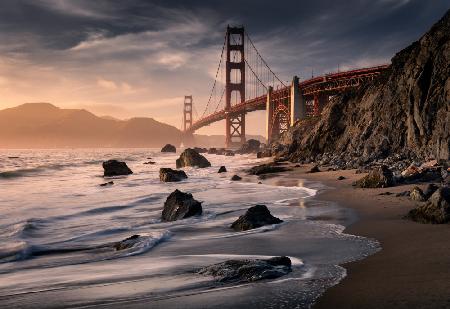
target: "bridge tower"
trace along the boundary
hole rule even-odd
[[[192,115],[193,107],[193,102],[192,95],[188,96],[185,96],[184,100],[183,117],[183,123],[185,133],[192,125],[193,121]]]
[[[245,132],[245,111],[238,114],[231,114],[232,101],[233,95],[238,101],[233,104],[244,102],[245,100],[245,73],[244,46],[245,36],[244,27],[232,27],[228,26],[226,36],[226,84],[225,99],[226,127],[226,148],[242,145],[246,141]],[[232,76],[236,76],[234,80],[231,80]]]

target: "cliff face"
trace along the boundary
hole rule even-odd
[[[288,156],[291,160],[296,161],[313,158],[324,153],[329,153],[344,160],[357,157],[361,162],[367,162],[397,154],[404,154],[411,158],[425,159],[432,158],[444,160],[450,159],[450,15],[450,11],[438,22],[419,40],[395,55],[390,69],[372,83],[340,97],[335,97],[323,111],[321,118],[314,123],[298,123],[287,132],[273,147],[276,154],[280,156]]]

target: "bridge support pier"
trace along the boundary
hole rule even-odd
[[[299,79],[296,75],[294,77],[291,84],[290,95],[290,126],[294,125],[296,121],[301,120],[306,118],[306,103],[304,97],[301,95],[299,85]]]
[[[328,102],[328,95],[322,94],[314,94],[313,112],[314,116],[320,116],[321,113],[324,107]]]

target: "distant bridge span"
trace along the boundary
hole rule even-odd
[[[319,116],[323,108],[328,102],[330,97],[350,90],[370,81],[387,69],[390,65],[384,65],[328,74],[299,82],[298,77],[293,78],[291,85],[285,85],[268,66],[254,46],[243,27],[233,28],[228,27],[216,77],[210,97],[202,116],[195,121],[192,117],[192,96],[185,97],[184,112],[184,133],[191,134],[203,127],[222,120],[226,120],[226,147],[238,146],[245,142],[245,114],[251,112],[259,110],[266,110],[266,131],[269,143],[276,139],[298,120],[305,119],[312,116]],[[225,62],[225,80],[222,91],[218,91],[218,75],[223,62]],[[207,108],[212,105],[216,105],[216,109],[210,112]],[[214,93],[218,104],[211,104]],[[254,50],[256,57],[248,52]],[[232,102],[234,92],[235,103]],[[221,101],[225,94],[225,102]]]

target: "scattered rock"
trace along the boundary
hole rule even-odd
[[[159,173],[159,177],[162,182],[177,182],[188,178],[185,172],[181,170],[174,170],[170,168],[160,168]]]
[[[225,153],[225,156],[235,156],[235,153],[233,151],[229,150],[228,149]]]
[[[216,154],[217,153],[217,149],[215,148],[210,148],[209,147],[208,154]]]
[[[306,173],[315,173],[320,172],[320,170],[318,166],[319,165],[315,165]]]
[[[238,151],[238,152],[243,154],[250,153],[257,153],[260,149],[261,144],[260,141],[254,139],[250,139],[244,143]]]
[[[170,144],[166,144],[161,150],[161,152],[171,152],[175,153],[176,151],[176,147]]]
[[[115,160],[110,160],[103,162],[103,164],[102,165],[104,169],[104,177],[118,176],[122,175],[126,175],[133,174],[133,173],[130,168],[129,168],[125,162],[123,162]]]
[[[198,152],[199,153],[207,153],[208,151],[209,150],[205,148],[195,147],[194,146],[194,150]]]
[[[138,243],[141,236],[139,235],[134,235],[114,244],[113,247],[118,251],[127,249],[131,248],[137,243]]]
[[[424,192],[425,199],[428,200],[437,189],[439,189],[439,187],[437,185],[433,184],[428,184]]]
[[[343,180],[347,178],[345,177],[341,175],[341,176],[338,177],[337,180]]]
[[[258,182],[258,184],[262,184],[262,182]]]
[[[393,178],[393,174],[386,165],[381,166],[377,167],[370,171],[368,175],[359,180],[355,184],[356,186],[362,188],[383,188],[392,186],[394,183]]]
[[[414,221],[422,223],[426,223],[441,224],[445,223],[450,222],[450,187],[441,187],[433,193],[427,202],[414,209],[411,210],[406,217]]]
[[[237,231],[243,231],[256,228],[261,227],[265,225],[278,224],[284,222],[281,220],[271,215],[270,211],[268,209],[265,205],[257,205],[248,209],[246,213],[238,218],[231,226],[231,228]]]
[[[302,166],[299,164],[297,164],[293,167],[298,168]]]
[[[285,275],[292,271],[290,258],[285,256],[275,257],[268,259],[263,259],[229,260],[221,263],[215,264],[201,268],[197,273],[204,275],[214,276],[218,282],[226,283],[235,282],[252,282],[265,279],[274,279]]]
[[[100,184],[100,186],[104,187],[105,186],[113,185],[115,183],[112,181],[111,181],[104,183]]]
[[[227,172],[227,170],[225,166],[221,166],[218,171],[218,173],[222,173]]]
[[[274,163],[267,163],[269,164],[264,164],[252,167],[252,168],[248,170],[248,174],[253,175],[258,175],[270,173],[274,173],[283,172],[288,170],[290,170],[283,166],[279,166],[278,164]]]
[[[181,153],[180,157],[176,161],[176,167],[179,168],[189,166],[195,166],[201,168],[210,167],[211,165],[209,161],[202,155],[200,154],[196,151],[194,149],[188,148]]]
[[[232,181],[238,181],[242,180],[242,177],[241,177],[237,175],[233,175],[231,178]]]
[[[261,158],[270,157],[272,156],[272,151],[269,149],[265,149],[262,151],[257,152],[257,158]]]
[[[147,161],[149,162],[145,162],[142,164],[149,165],[147,164],[153,165],[157,163],[153,161]]]
[[[415,186],[411,191],[409,196],[410,196],[411,199],[415,201],[424,201],[426,200],[423,192],[419,187]]]
[[[379,195],[392,195],[393,193],[388,191],[387,192],[379,193]]]
[[[202,214],[202,208],[201,203],[193,198],[192,194],[182,192],[177,189],[169,195],[167,199],[164,204],[164,208],[162,214],[162,221],[174,221]]]
[[[396,196],[397,197],[411,196],[410,195],[410,191],[402,191],[404,192],[397,193]]]

